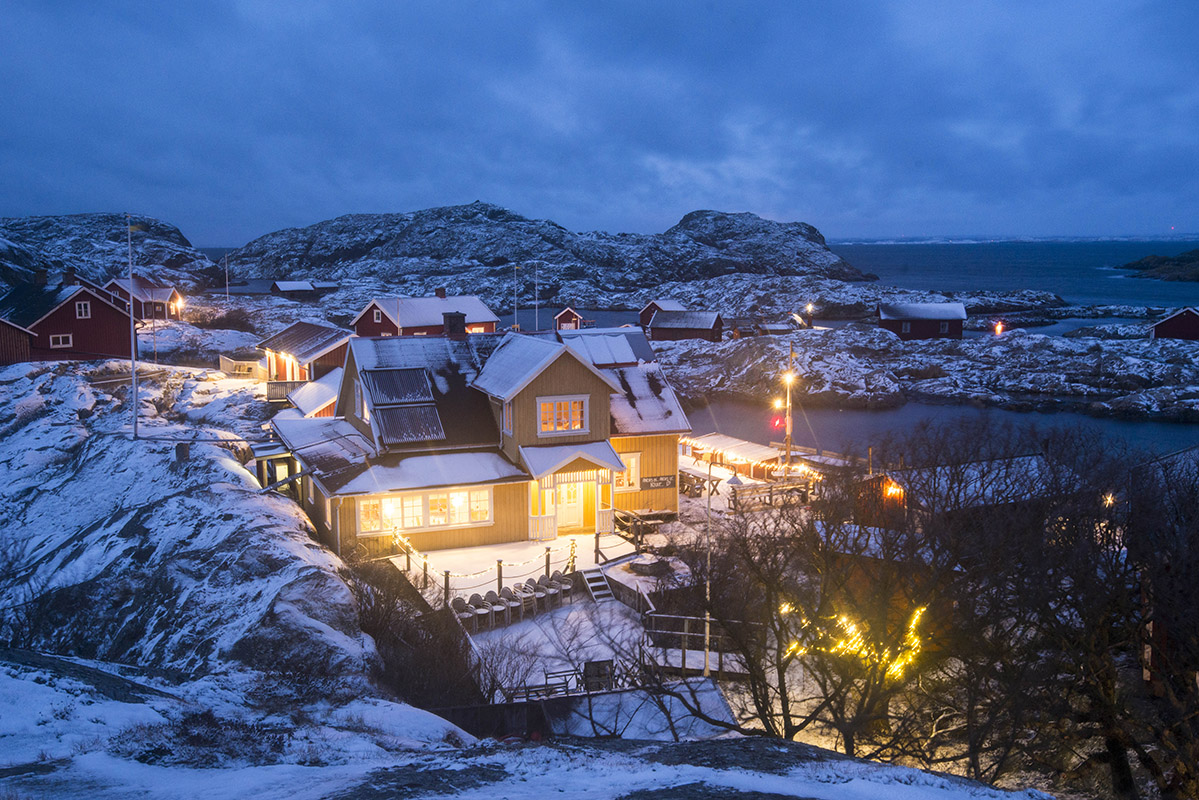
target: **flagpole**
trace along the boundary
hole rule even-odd
[[[228,268],[227,253],[223,255],[225,271],[226,287],[226,297],[227,305],[229,302],[229,275]]]
[[[535,264],[535,330],[540,330],[539,323],[539,265]]]
[[[137,353],[137,344],[133,305],[133,296],[134,286],[131,235],[132,229],[131,215],[126,212],[127,224],[127,241],[129,284],[128,298],[131,350],[131,386],[132,426],[132,437],[135,441],[138,437],[138,402],[136,357]]]

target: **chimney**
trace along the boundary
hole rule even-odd
[[[64,272],[62,282],[63,286],[77,285],[79,283],[75,267],[67,267]]]
[[[448,336],[458,338],[464,338],[466,335],[466,328],[465,313],[454,311],[448,311],[443,313],[443,331]]]
[[[35,285],[43,287],[47,285],[48,279],[48,275],[46,269],[36,269],[33,274],[33,281]]]
[[[444,287],[439,287],[435,289],[435,295],[437,298],[444,299],[447,297],[446,288]]]

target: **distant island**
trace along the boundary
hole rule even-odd
[[[1141,278],[1150,278],[1169,281],[1199,281],[1199,248],[1171,257],[1166,257],[1151,255],[1137,261],[1123,265],[1123,269],[1139,270],[1142,274],[1135,276]]]

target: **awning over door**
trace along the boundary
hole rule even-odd
[[[579,459],[589,462],[599,468],[619,472],[625,469],[624,464],[609,442],[605,441],[570,445],[520,447],[520,453],[526,470],[536,479],[540,479]]]

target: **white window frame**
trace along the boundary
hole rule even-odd
[[[49,337],[50,349],[65,349],[73,347],[73,334],[51,334]]]
[[[502,432],[508,435],[512,435],[513,431],[513,410],[511,401],[506,401],[502,403]]]
[[[622,472],[613,472],[613,492],[622,493],[641,491],[640,485],[642,453],[638,452],[623,453],[618,453],[625,468]],[[628,475],[631,480],[627,479],[629,485],[621,486],[620,481],[623,475]]]
[[[91,319],[91,305],[90,301],[83,300],[85,301],[76,301],[75,306],[75,313],[76,319]]]
[[[901,323],[901,333],[911,333],[911,321],[906,321]]]
[[[495,524],[494,486],[490,485],[476,486],[441,487],[418,492],[407,492],[383,495],[371,495],[358,498],[355,509],[358,536],[365,537],[391,535],[392,529],[364,530],[362,526],[362,503],[378,502],[380,524],[384,524],[382,501],[386,500],[395,501],[401,509],[401,523],[394,527],[403,534],[491,526]],[[457,493],[465,493],[466,522],[449,523],[450,508],[448,496]],[[422,525],[409,527],[403,526],[403,500],[419,499]],[[430,523],[430,498],[435,495],[447,495],[446,523]],[[472,520],[472,503],[482,499],[477,495],[485,495],[487,504],[487,520]]]
[[[589,425],[590,395],[584,394],[580,395],[542,396],[536,397],[536,427],[538,437],[554,437],[586,435],[590,433]],[[557,416],[556,403],[568,403],[582,400],[582,427],[577,429],[570,428],[564,429],[557,429]],[[542,406],[546,403],[556,404],[553,411],[554,430],[548,431],[542,429]]]
[[[375,308],[373,312],[373,323],[382,323],[382,314],[381,309]]]
[[[949,332],[949,321],[941,321],[939,327],[939,332],[944,334]]]

